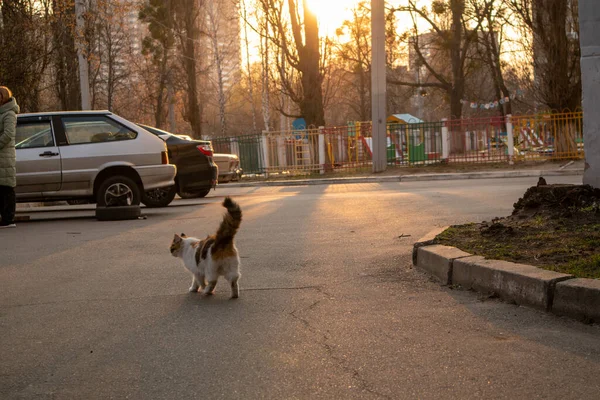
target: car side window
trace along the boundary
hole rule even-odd
[[[33,121],[29,122],[18,122],[17,125],[15,139],[15,149],[31,148],[50,147],[55,145],[50,121]]]
[[[137,136],[137,132],[133,131],[113,120],[104,116],[82,116],[80,117],[61,117],[64,127],[67,140],[71,145],[93,143],[118,141],[135,139]]]

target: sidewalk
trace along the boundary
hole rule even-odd
[[[245,187],[268,186],[297,186],[331,184],[373,183],[378,182],[407,182],[445,180],[478,179],[511,178],[554,176],[583,175],[584,167],[584,160],[553,162],[507,165],[496,165],[492,168],[485,164],[477,165],[470,164],[462,166],[422,167],[393,167],[379,174],[367,173],[359,173],[355,176],[334,177],[295,179],[279,179],[273,178],[261,179],[245,182],[233,182],[224,184],[220,187]]]

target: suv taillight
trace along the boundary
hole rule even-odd
[[[169,160],[167,151],[162,151],[161,154],[161,163],[164,164],[169,164]]]
[[[213,155],[213,151],[212,146],[208,145],[198,145],[197,148],[200,152],[207,156],[212,157]]]

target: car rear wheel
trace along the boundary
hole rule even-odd
[[[170,187],[153,189],[144,193],[142,196],[141,202],[145,205],[150,208],[156,208],[165,207],[169,205],[173,200],[176,194],[176,189],[174,185]]]
[[[97,194],[97,205],[101,207],[130,206],[135,206],[140,204],[141,196],[139,187],[133,180],[125,176],[115,176],[105,179],[99,186]]]
[[[209,188],[201,191],[195,192],[179,192],[178,195],[183,199],[202,198],[206,196],[207,196],[211,189]]]

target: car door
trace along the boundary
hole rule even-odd
[[[15,143],[16,153],[17,184],[16,191],[18,197],[28,194],[38,197],[44,192],[61,190],[61,163],[60,150],[56,143],[50,117],[32,117],[30,118],[18,118]]]
[[[63,168],[63,191],[74,192],[81,194],[91,194],[93,190],[93,180],[98,173],[100,167],[115,163],[119,164],[144,165],[142,152],[131,142],[138,136],[136,132],[124,126],[106,115],[98,114],[91,115],[64,115],[60,117],[61,125],[57,130],[64,134],[67,144],[61,148],[61,153]]]

